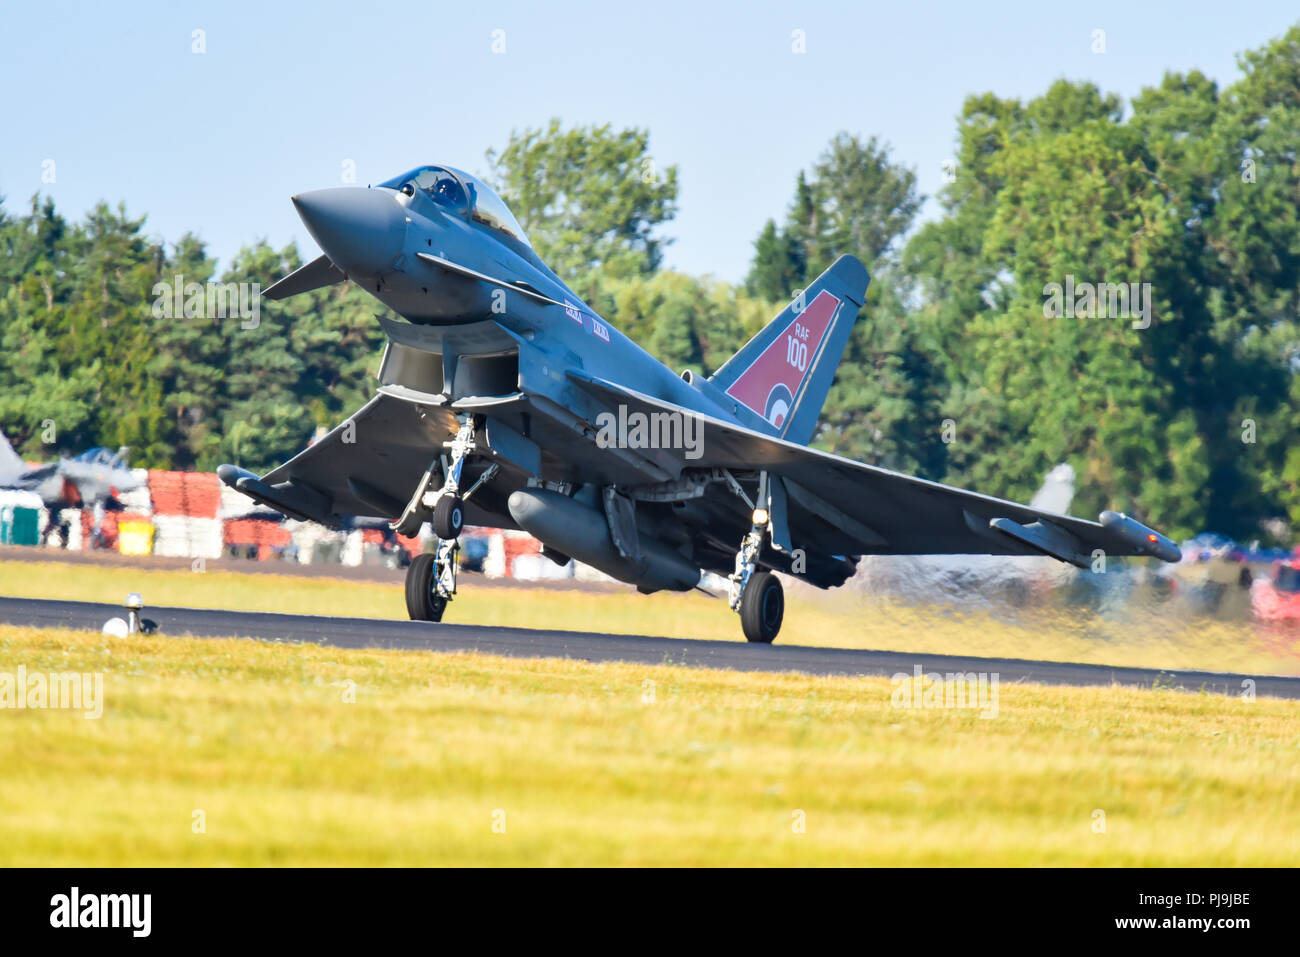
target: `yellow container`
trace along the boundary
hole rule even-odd
[[[118,535],[119,553],[126,555],[152,555],[155,530],[153,523],[138,521],[119,522]]]

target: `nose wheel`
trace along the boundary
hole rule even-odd
[[[436,555],[428,554],[421,554],[414,559],[408,567],[406,574],[405,596],[408,613],[412,620],[440,622],[448,600],[437,592]]]
[[[468,414],[461,417],[461,425],[454,440],[443,444],[450,450],[450,462],[444,461],[444,481],[441,489],[432,489],[432,478],[438,463],[430,466],[402,516],[390,526],[402,534],[415,534],[426,519],[430,522],[439,541],[436,553],[418,556],[408,567],[406,581],[406,597],[408,613],[413,620],[440,621],[447,604],[455,596],[458,543],[464,524],[464,503],[482,486],[492,481],[499,471],[499,465],[491,463],[467,490],[461,493],[461,479],[466,459],[476,450],[474,418]]]
[[[454,596],[456,589],[456,558],[459,544],[453,540],[440,540],[436,553],[418,555],[407,568],[405,582],[405,593],[408,615],[412,620],[437,622],[441,621],[447,605]]]

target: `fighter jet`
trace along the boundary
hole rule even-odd
[[[6,437],[0,433],[0,487],[35,491],[47,507],[58,508],[77,506],[92,508],[110,499],[114,494],[133,490],[143,484],[127,465],[128,449],[124,446],[115,453],[103,447],[92,448],[74,457],[65,457],[53,462],[29,467],[14,450]]]
[[[374,186],[327,189],[298,194],[292,202],[324,254],[265,290],[272,300],[350,279],[401,318],[376,317],[388,337],[373,399],[316,443],[263,477],[229,464],[218,470],[226,483],[293,518],[335,526],[349,516],[389,517],[395,530],[409,535],[431,520],[440,545],[407,568],[406,605],[412,619],[439,621],[456,592],[456,548],[463,524],[525,530],[543,543],[543,553],[561,564],[573,557],[645,592],[695,589],[704,570],[728,577],[728,599],[749,642],[772,642],[785,614],[780,572],[822,588],[840,586],[866,554],[1047,555],[1086,569],[1097,555],[1145,555],[1176,562],[1180,551],[1170,540],[1126,515],[1105,511],[1097,523],[966,491],[845,459],[807,446],[869,285],[868,271],[856,257],[843,255],[712,376],[670,370],[600,317],[539,258],[504,201],[480,179],[449,166],[422,166]]]

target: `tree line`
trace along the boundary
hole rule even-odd
[[[760,229],[748,277],[738,286],[662,268],[678,197],[678,168],[655,166],[646,130],[550,124],[520,131],[486,157],[493,179],[543,259],[600,313],[670,366],[711,372],[842,252],[862,257],[874,279],[825,408],[816,444],[837,453],[993,494],[1027,500],[1052,465],[1069,461],[1078,473],[1077,514],[1118,507],[1184,536],[1207,528],[1244,538],[1287,540],[1300,516],[1300,35],[1300,26],[1239,58],[1240,76],[1224,89],[1198,72],[1170,73],[1127,103],[1091,84],[1061,80],[1030,101],[972,94],[963,104],[935,218],[920,224],[917,179],[878,138],[838,133],[792,185],[788,208]],[[296,247],[249,246],[221,271],[195,235],[170,243],[147,237],[143,219],[102,203],[74,223],[39,195],[19,212],[0,202],[0,427],[27,456],[50,457],[50,423],[60,450],[128,445],[138,466],[210,469],[223,460],[266,470],[302,447],[317,428],[332,426],[370,397],[383,340],[372,299],[348,283],[262,306],[258,321],[156,313],[157,283],[271,283],[302,263]],[[1053,311],[1061,291],[1121,287],[1149,304],[1148,317],[1107,312],[1105,294]]]

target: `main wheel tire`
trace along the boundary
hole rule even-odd
[[[743,631],[747,640],[752,643],[772,643],[779,632],[783,620],[784,606],[783,588],[778,578],[769,571],[757,571],[750,577],[743,594],[740,612]]]
[[[417,556],[407,568],[405,583],[405,592],[408,615],[412,620],[431,621],[436,622],[441,620],[446,604],[446,599],[435,594],[435,572],[434,555],[425,553]]]
[[[458,538],[463,528],[463,504],[459,496],[444,495],[436,503],[433,515],[433,529],[439,539],[450,541]]]

